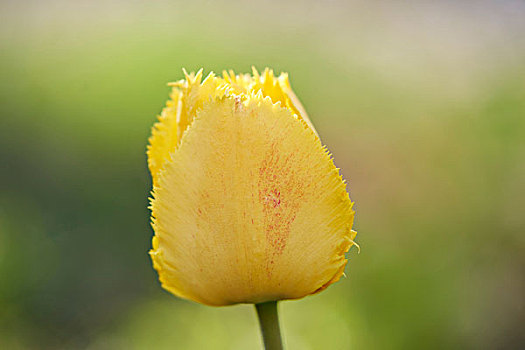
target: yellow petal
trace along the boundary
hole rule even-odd
[[[174,87],[167,103],[161,114],[158,118],[158,122],[152,127],[152,135],[149,140],[149,144],[147,152],[148,158],[148,165],[153,178],[153,182],[156,183],[158,173],[162,166],[169,156],[169,152],[174,150],[177,147],[179,139],[179,130],[177,122],[177,115],[180,115],[182,107],[182,92],[176,87]]]
[[[319,291],[340,278],[346,263],[344,253],[352,246],[354,234],[351,230],[354,212],[343,181],[329,154],[313,131],[287,107],[273,104],[271,98],[252,93],[247,95],[229,95],[213,98],[204,103],[197,113],[197,117],[186,131],[178,148],[163,165],[154,188],[152,212],[155,235],[151,255],[163,286],[175,295],[210,305],[226,305],[238,303],[257,303],[272,300],[300,298]]]
[[[149,140],[148,153],[148,165],[153,178],[153,183],[157,184],[158,174],[163,165],[169,158],[170,153],[174,151],[178,146],[184,133],[203,104],[211,98],[234,94],[247,94],[260,91],[264,97],[270,97],[274,103],[278,102],[300,118],[317,134],[315,129],[299,100],[291,89],[287,73],[282,73],[277,79],[274,75],[273,70],[266,68],[261,76],[253,67],[253,77],[248,74],[236,75],[232,70],[223,72],[223,78],[216,77],[212,71],[202,82],[203,70],[189,73],[184,70],[185,79],[169,84],[172,88],[170,98],[154,126],[152,130],[152,135]]]
[[[228,71],[223,71],[223,78],[224,82],[228,84],[232,88],[234,92],[239,93],[246,93],[250,91],[253,84],[253,78],[248,74],[244,74],[236,75],[232,69]]]
[[[288,75],[287,73],[282,73],[277,79],[274,75],[274,71],[266,67],[261,76],[253,66],[252,68],[254,79],[254,83],[251,89],[256,92],[260,89],[264,96],[270,97],[274,103],[277,102],[281,102],[282,106],[288,107],[293,113],[297,114],[299,118],[303,119],[306,123],[314,132],[317,136],[317,133],[304,108],[290,86]]]
[[[301,117],[312,130],[318,135],[304,108],[299,100],[291,88],[289,81],[288,74],[283,72],[278,79],[280,88],[287,97],[286,101],[286,105],[294,111],[297,115]]]
[[[155,185],[158,179],[158,174],[163,165],[169,158],[170,153],[174,151],[180,143],[182,136],[192,121],[198,110],[202,107],[203,103],[213,97],[222,95],[224,91],[217,88],[224,80],[216,78],[214,74],[210,73],[204,81],[202,81],[202,69],[195,73],[188,74],[184,69],[186,80],[168,84],[173,87],[170,98],[153,128],[149,142],[148,153],[148,165],[153,178],[153,182]]]

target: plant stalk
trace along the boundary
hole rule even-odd
[[[271,302],[260,303],[255,305],[258,317],[263,340],[265,350],[283,350],[283,348],[280,330],[278,315],[277,305],[277,301],[269,301]]]

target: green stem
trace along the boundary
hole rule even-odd
[[[265,350],[283,350],[283,348],[280,331],[277,307],[277,301],[264,302],[266,303],[255,304],[259,321],[261,331],[264,344]]]

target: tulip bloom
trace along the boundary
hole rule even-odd
[[[228,72],[219,77],[211,73],[202,81],[202,70],[195,74],[185,74],[185,79],[174,83],[170,98],[153,128],[148,147],[148,165],[153,179],[152,224],[155,233],[150,254],[163,287],[174,295],[208,305],[220,306],[241,303],[257,303],[286,299],[295,299],[319,292],[340,279],[347,261],[345,254],[354,243],[355,232],[352,228],[354,213],[345,184],[328,151],[322,144],[304,109],[290,87],[287,75],[274,76],[273,71],[266,69],[261,75],[254,69],[253,75]]]

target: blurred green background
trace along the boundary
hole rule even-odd
[[[181,68],[249,72],[251,65],[290,72],[292,85],[346,178],[357,210],[355,226],[362,253],[351,250],[345,278],[319,295],[281,303],[281,315],[288,349],[513,349],[525,345],[525,39],[525,5],[522,1],[410,2],[366,1],[293,1],[245,2],[223,1],[11,1],[0,4],[0,90],[0,349],[261,349],[254,308],[244,305],[216,309],[177,299],[161,289],[147,255],[152,234],[146,202],[151,186],[144,153],[150,128],[168,96],[167,82],[182,78]]]

